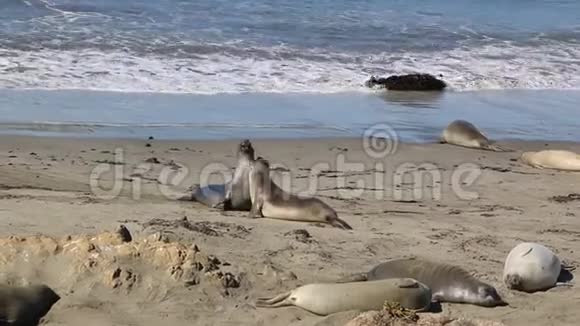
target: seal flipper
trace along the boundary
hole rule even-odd
[[[262,208],[264,203],[262,196],[257,196],[255,200],[252,204],[251,208],[248,214],[249,219],[250,218],[263,218]]]
[[[557,279],[557,281],[556,285],[559,286],[565,286],[571,283],[574,278],[574,276],[572,272],[576,269],[574,266],[569,265],[565,263],[562,263],[560,273]]]
[[[514,150],[509,148],[498,145],[494,143],[490,143],[492,144],[489,144],[482,146],[482,148],[490,151],[499,152],[514,152]]]
[[[179,201],[192,201],[197,202],[196,195],[195,197],[196,192],[198,192],[200,188],[200,186],[199,184],[195,184],[189,189],[191,189],[189,193],[178,198],[176,199]]]
[[[555,287],[573,287],[574,285],[574,283],[571,283],[566,281],[564,282],[556,282]]]
[[[293,303],[289,301],[289,298],[293,291],[289,291],[273,297],[260,298],[259,297],[255,303],[256,307],[273,308],[279,307],[290,306],[294,305]]]
[[[347,230],[352,230],[352,227],[343,220],[341,220],[341,219],[337,217],[335,218],[328,219],[328,223],[335,227]]]
[[[177,201],[195,201],[195,197],[191,194],[187,194],[177,198]]]

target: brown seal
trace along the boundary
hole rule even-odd
[[[249,180],[252,205],[249,216],[253,218],[265,217],[269,218],[286,220],[312,222],[317,222],[328,223],[336,227],[344,229],[352,229],[352,227],[339,218],[335,210],[317,198],[307,197],[300,197],[284,191],[273,182],[270,177],[270,166],[268,161],[261,157],[258,157],[251,166]]]

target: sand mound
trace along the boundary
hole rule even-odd
[[[27,284],[41,280],[62,289],[73,291],[83,283],[91,288],[97,286],[129,292],[141,286],[150,288],[169,282],[178,285],[190,286],[206,282],[222,287],[226,290],[240,286],[238,277],[220,270],[221,262],[214,256],[203,254],[196,245],[188,246],[178,242],[169,242],[158,234],[149,235],[135,240],[124,226],[120,226],[115,232],[105,232],[94,235],[72,235],[60,239],[43,235],[21,237],[15,236],[0,239],[0,281],[9,284]]]

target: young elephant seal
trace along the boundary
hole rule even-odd
[[[203,187],[197,186],[193,192],[193,200],[204,204],[215,209],[221,206],[224,210],[232,210],[249,211],[251,207],[251,202],[249,192],[249,186],[248,177],[251,163],[254,161],[254,149],[250,141],[246,139],[241,142],[238,146],[237,155],[238,162],[234,174],[233,179],[229,182],[225,184],[213,184]]]
[[[277,186],[270,178],[270,166],[268,161],[261,157],[258,157],[251,166],[249,175],[250,195],[252,206],[249,215],[252,218],[258,218],[263,217],[286,220],[329,223],[333,226],[344,229],[352,229],[352,227],[338,217],[337,213],[329,206],[317,198],[304,197],[300,197],[284,191]]]
[[[395,278],[370,282],[334,283],[318,283],[305,285],[288,292],[269,298],[259,298],[256,303],[256,307],[272,308],[290,306],[296,306],[319,315],[327,315],[339,312],[353,310],[380,310],[385,302],[399,303],[402,307],[418,311],[426,311],[430,309],[431,292],[428,287],[413,279],[405,278]]]
[[[55,293],[52,289],[45,285],[36,285],[20,287],[5,285],[0,285],[0,325],[10,325],[33,326],[38,325],[41,318],[45,316],[55,303],[60,300],[60,296]]]
[[[580,171],[580,155],[571,151],[559,150],[542,150],[544,151],[532,152],[525,152],[522,154],[520,159],[525,163],[533,167],[541,169],[552,169],[568,171]]]
[[[440,143],[446,143],[464,147],[480,149],[499,152],[506,152],[511,150],[494,144],[480,131],[472,124],[464,120],[455,120],[445,128],[440,137]]]
[[[562,265],[560,259],[549,249],[541,244],[525,242],[519,244],[511,250],[507,257],[504,265],[503,278],[508,288],[525,292],[532,292],[546,290],[557,285],[557,281],[562,269]]]
[[[488,307],[507,305],[499,295],[494,287],[478,280],[466,271],[456,266],[415,258],[405,258],[392,260],[379,264],[366,273],[354,274],[337,282],[369,281],[401,277],[405,277],[415,279],[429,287],[432,292],[434,301],[442,302],[461,303],[466,303]]]

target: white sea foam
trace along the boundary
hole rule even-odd
[[[258,92],[306,92],[329,93],[367,90],[361,85],[371,75],[382,75],[424,72],[436,75],[441,74],[452,90],[507,89],[580,89],[580,44],[566,43],[555,43],[532,47],[513,46],[508,43],[504,44],[437,52],[361,54],[357,53],[331,53],[312,50],[300,56],[280,55],[280,48],[257,49],[269,55],[249,55],[237,56],[226,54],[195,55],[190,58],[165,57],[153,55],[134,55],[128,52],[102,52],[95,50],[67,51],[47,50],[30,51],[0,50],[0,88],[35,89],[83,89],[130,92],[155,92],[204,94]]]

